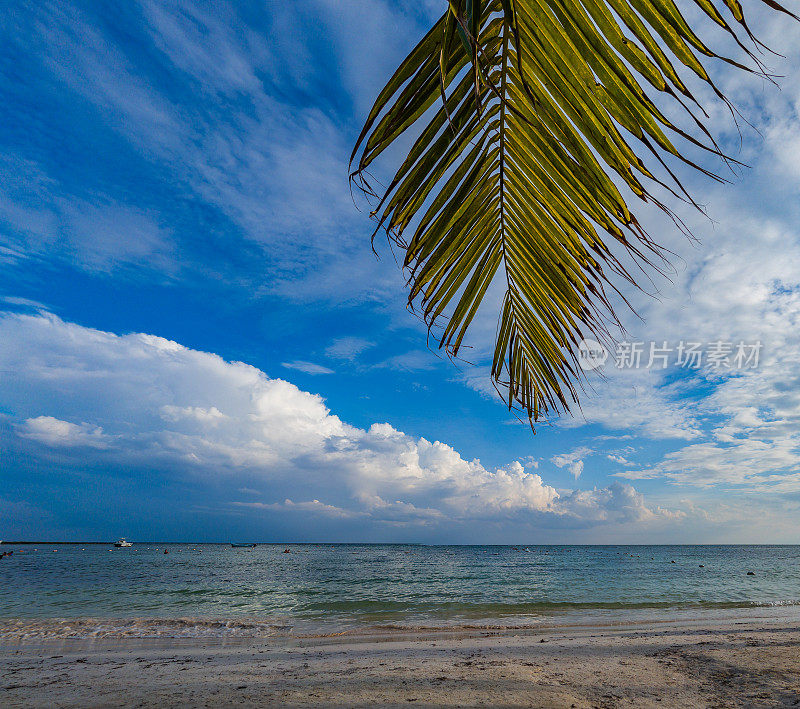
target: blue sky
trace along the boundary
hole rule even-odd
[[[0,133],[0,538],[232,539],[487,542],[800,542],[795,521],[800,501],[800,341],[800,220],[800,103],[797,29],[761,11],[751,23],[787,58],[770,58],[783,89],[715,67],[717,78],[757,128],[739,137],[723,109],[709,102],[712,124],[727,146],[752,167],[724,188],[684,173],[711,219],[680,209],[701,243],[692,244],[652,213],[650,231],[677,254],[669,278],[655,278],[656,298],[628,292],[642,317],[624,316],[630,340],[762,341],[760,367],[744,372],[607,369],[592,378],[581,412],[531,431],[515,421],[491,391],[486,366],[497,321],[491,298],[473,328],[469,364],[455,365],[426,348],[425,329],[405,308],[404,280],[388,247],[378,241],[379,260],[368,247],[371,228],[363,202],[356,210],[347,182],[347,158],[375,92],[440,11],[442,2],[310,1],[299,3],[14,3],[0,31],[0,94],[4,115]]]

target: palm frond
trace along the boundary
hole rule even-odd
[[[739,0],[690,0],[733,41],[738,59],[713,51],[689,23],[673,0],[448,0],[447,11],[403,62],[377,98],[353,150],[351,178],[379,203],[371,215],[404,250],[410,285],[409,300],[431,328],[441,324],[440,346],[456,357],[491,283],[500,278],[505,293],[500,311],[491,375],[510,407],[520,407],[531,421],[569,409],[578,399],[581,376],[576,353],[577,344],[587,336],[604,340],[615,317],[608,293],[616,276],[635,282],[608,245],[614,241],[639,264],[650,264],[660,251],[637,221],[618,185],[675,217],[653,194],[655,184],[692,200],[668,166],[667,159],[683,162],[717,180],[722,179],[686,156],[686,143],[728,161],[704,124],[705,112],[680,75],[688,72],[709,86],[719,100],[729,102],[708,75],[707,61],[717,59],[746,71],[764,72],[757,53],[760,44],[748,27]],[[368,167],[412,127],[419,134],[388,187],[379,194],[369,182]],[[678,127],[650,96],[666,95],[691,120],[692,132]],[[792,14],[774,0],[758,0],[775,10]]]

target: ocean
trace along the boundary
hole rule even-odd
[[[0,561],[0,637],[270,635],[327,634],[368,628],[399,629],[457,627],[479,628],[635,622],[679,617],[705,619],[758,610],[771,618],[777,613],[794,616],[800,611],[800,546],[457,546],[316,544],[260,545],[252,550],[213,544],[136,543],[128,549],[102,544],[69,544],[1,545],[0,551],[15,551]]]

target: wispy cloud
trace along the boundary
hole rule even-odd
[[[330,517],[347,519],[360,516],[365,514],[322,503],[318,500],[314,500],[301,502],[294,502],[287,498],[283,503],[279,503],[244,502],[238,501],[231,502],[232,505],[256,510],[283,511],[318,514]]]
[[[281,363],[283,367],[303,372],[304,373],[312,375],[320,375],[333,374],[334,370],[319,364],[301,360],[296,360],[294,361]]]
[[[105,131],[112,130],[150,166],[150,172],[203,209],[216,211],[228,221],[226,239],[242,239],[265,255],[262,268],[270,274],[261,288],[294,299],[374,300],[399,287],[397,270],[376,262],[368,247],[369,223],[353,206],[346,175],[352,137],[341,112],[349,91],[359,89],[357,119],[369,87],[348,79],[354,60],[363,61],[362,51],[330,57],[314,38],[321,34],[295,31],[298,23],[323,24],[326,37],[343,31],[343,23],[365,28],[340,46],[345,49],[356,41],[369,44],[370,64],[390,66],[413,39],[417,19],[388,3],[364,3],[358,8],[320,2],[306,8],[275,3],[245,16],[235,4],[216,3],[212,12],[198,6],[184,7],[179,12],[155,2],[145,2],[126,19],[142,53],[119,41],[90,10],[67,5],[39,7],[31,19],[36,39],[35,47],[19,45],[19,52],[37,51],[42,84],[52,85],[92,106]],[[187,263],[170,252],[177,241],[183,251],[196,252],[191,233],[171,235],[163,230],[145,230],[141,223],[126,224],[124,215],[110,215],[94,238],[100,249],[85,256],[108,262],[121,259],[152,266],[152,254],[164,254],[163,268]],[[99,209],[102,196],[82,207],[78,195],[40,212],[20,202],[8,203],[5,216],[53,241],[58,220],[71,219],[76,234],[84,234],[86,221],[96,224],[107,217],[87,212]],[[396,27],[390,42],[378,39],[376,28]]]
[[[174,255],[170,231],[153,212],[118,202],[106,194],[74,195],[58,181],[48,177],[43,167],[28,161],[7,157],[0,160],[0,176],[3,185],[0,189],[0,222],[8,255],[5,260],[18,261],[32,258],[73,263],[87,271],[107,273],[119,272],[132,267],[164,276],[174,276],[180,269]]]
[[[352,362],[356,361],[362,353],[375,346],[375,342],[360,337],[351,336],[336,338],[325,350],[326,356],[336,359]]]
[[[434,369],[441,360],[439,357],[432,352],[425,350],[414,350],[393,356],[375,365],[376,368],[383,368],[392,369],[397,371],[408,372],[422,371]]]

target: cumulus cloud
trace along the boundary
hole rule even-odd
[[[570,452],[554,456],[551,460],[558,468],[567,468],[574,477],[576,481],[583,471],[584,467],[584,463],[583,458],[595,452],[587,447],[580,447]]]
[[[84,446],[92,448],[108,448],[111,438],[105,435],[101,427],[84,423],[76,424],[65,421],[49,416],[38,416],[38,417],[26,419],[18,429],[18,435],[54,447],[62,446],[69,447],[77,447]]]
[[[209,408],[190,406],[181,407],[170,405],[165,405],[161,407],[162,417],[169,421],[176,422],[182,419],[193,419],[207,424],[211,424],[226,417],[214,405]]]
[[[618,484],[614,483],[606,488],[587,491],[574,491],[565,497],[564,503],[571,511],[573,515],[594,519],[607,519],[612,518],[628,522],[642,522],[662,518],[677,520],[685,518],[687,514],[681,510],[668,510],[660,507],[652,508],[645,504],[644,496],[628,484]]]
[[[0,405],[20,420],[15,435],[29,443],[70,450],[82,445],[112,467],[118,463],[181,470],[183,474],[247,479],[247,489],[262,493],[259,502],[238,501],[237,509],[317,514],[336,519],[368,518],[394,524],[442,524],[452,520],[527,518],[569,519],[597,523],[667,518],[660,510],[650,509],[632,488],[617,483],[606,489],[587,491],[557,490],[517,461],[491,470],[477,460],[468,460],[447,443],[409,436],[387,423],[376,423],[365,429],[351,426],[329,411],[322,398],[241,362],[228,362],[213,354],[193,350],[162,338],[144,334],[116,335],[67,323],[51,315],[4,315],[0,319],[0,369],[17,373],[0,391]],[[589,450],[573,451],[574,461]]]

